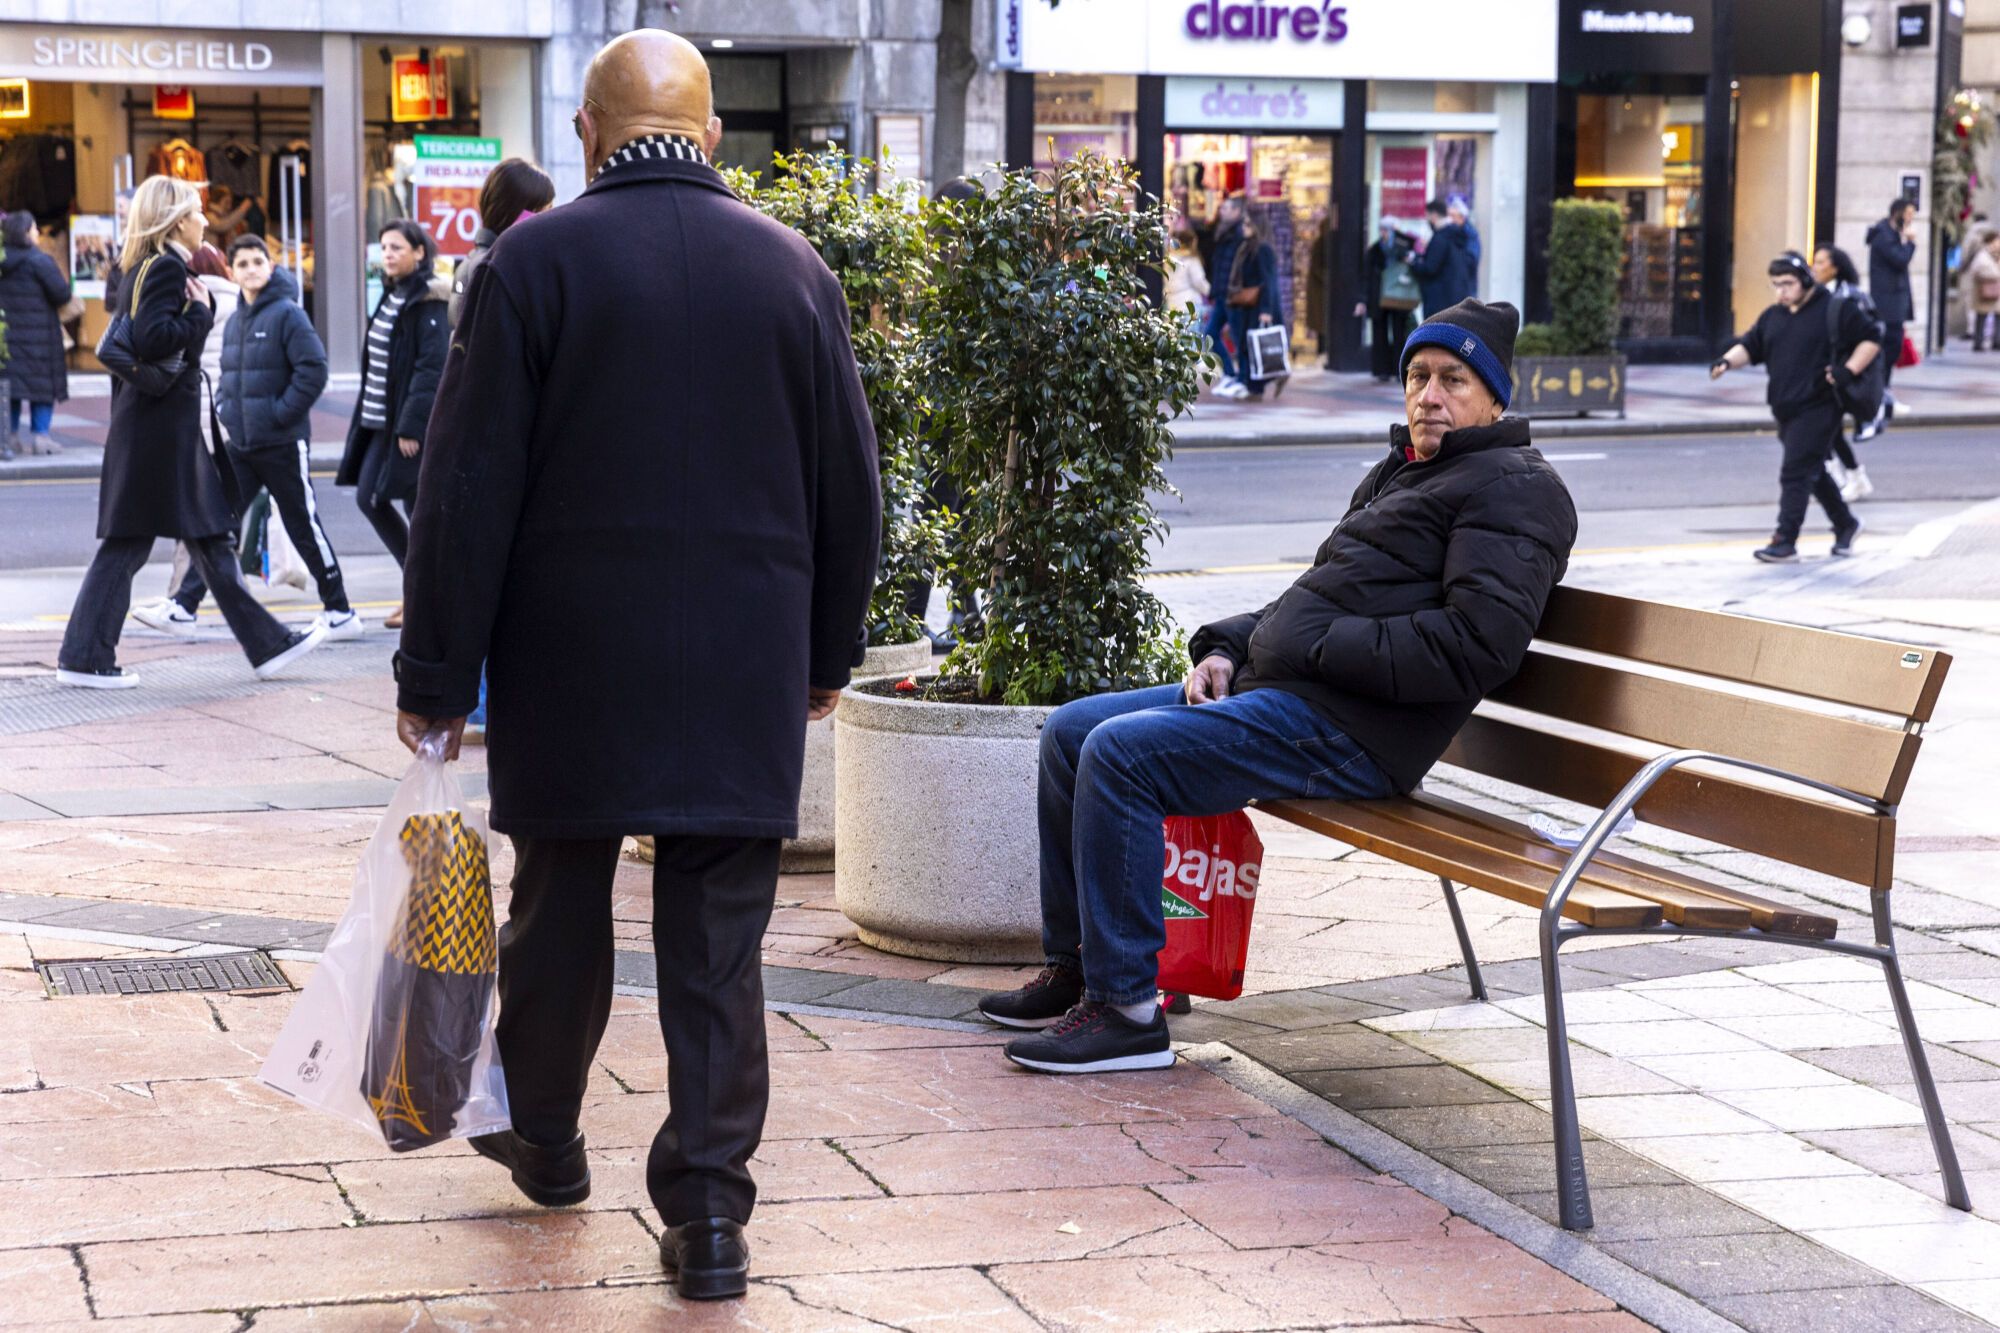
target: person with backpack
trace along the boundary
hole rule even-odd
[[[241,304],[224,327],[215,399],[225,438],[225,457],[246,500],[262,488],[270,493],[272,509],[315,580],[323,608],[320,620],[332,640],[355,639],[365,633],[365,624],[349,603],[339,563],[320,519],[309,467],[310,413],[329,377],[327,352],[299,302],[296,284],[288,270],[274,266],[264,239],[247,234],[230,243],[230,273],[241,292]],[[190,633],[207,589],[198,572],[191,569],[173,596],[161,604],[133,611],[135,620],[170,633]]]
[[[1786,251],[1771,261],[1767,269],[1776,301],[1711,367],[1712,380],[1753,363],[1768,367],[1767,399],[1776,420],[1783,449],[1778,519],[1771,541],[1752,554],[1762,563],[1794,563],[1809,496],[1819,502],[1834,527],[1833,557],[1851,556],[1863,521],[1848,508],[1826,466],[1842,413],[1840,393],[1849,392],[1880,353],[1880,328],[1852,301],[1840,301],[1815,281],[1810,264],[1795,251]],[[1835,352],[1842,347],[1852,349],[1843,360]]]
[[[1873,438],[1886,428],[1889,412],[1886,380],[1889,364],[1887,328],[1870,296],[1860,288],[1858,267],[1842,248],[1824,243],[1814,253],[1812,267],[1815,279],[1835,297],[1836,303],[1853,301],[1877,327],[1876,340],[1885,352],[1873,359],[1850,393],[1842,395],[1844,408],[1854,417],[1855,429],[1851,444],[1844,430],[1837,430],[1833,442],[1835,457],[1827,466],[1840,486],[1843,498],[1851,503],[1872,495],[1875,488],[1852,447]],[[1839,318],[1830,306],[1829,320]],[[1837,355],[1853,350],[1836,348]]]

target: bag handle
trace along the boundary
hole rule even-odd
[[[144,280],[150,268],[158,258],[157,254],[145,258],[133,282],[133,290],[128,302],[128,318],[136,320],[137,307]]]

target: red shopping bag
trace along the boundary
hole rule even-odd
[[[1165,856],[1162,891],[1167,943],[1158,956],[1160,990],[1227,1000],[1242,993],[1255,897],[1261,876],[1263,848],[1248,815],[1240,811],[1216,817],[1172,817],[1165,821]]]
[[[1902,346],[1896,362],[1896,368],[1902,369],[1916,366],[1920,361],[1918,350],[1912,338],[1906,334],[1903,339]]]

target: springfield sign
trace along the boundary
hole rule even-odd
[[[310,86],[322,82],[320,42],[317,34],[145,29],[104,29],[78,26],[48,27],[0,23],[0,76],[96,82],[180,85],[248,84]]]
[[[1560,0],[1428,0],[1415,11],[1405,0],[1079,0],[1052,6],[1045,0],[996,0],[996,50],[1002,67],[1031,71],[1231,77],[1546,82],[1556,78]]]
[[[416,217],[437,242],[441,253],[459,259],[470,253],[481,222],[476,202],[485,178],[501,159],[501,141],[497,138],[416,135],[415,139],[416,161],[411,177],[414,194],[413,205]]]

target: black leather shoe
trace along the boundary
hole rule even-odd
[[[513,1183],[530,1200],[545,1207],[565,1207],[583,1202],[590,1194],[591,1183],[583,1133],[579,1131],[569,1143],[558,1147],[547,1147],[527,1141],[511,1130],[468,1138],[470,1146],[481,1155],[510,1168]]]
[[[727,1218],[706,1218],[666,1229],[660,1240],[662,1266],[674,1276],[675,1291],[684,1299],[702,1301],[736,1298],[746,1294],[749,1251],[741,1224]]]

